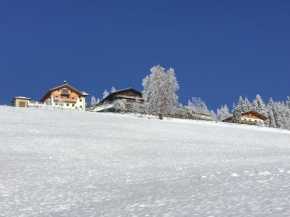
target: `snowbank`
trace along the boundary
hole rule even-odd
[[[0,107],[0,217],[25,216],[290,216],[290,132],[250,126],[241,126],[210,122],[172,119],[161,121],[156,119],[140,118],[130,115],[124,115],[44,109]]]

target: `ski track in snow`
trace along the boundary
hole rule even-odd
[[[60,110],[25,108],[15,108],[0,106],[0,216],[6,217],[47,216],[204,216],[290,216],[290,132],[250,126],[239,126],[220,123],[171,119],[163,121],[154,119],[140,118],[130,115],[102,114]]]

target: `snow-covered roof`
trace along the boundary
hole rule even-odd
[[[17,96],[13,98],[16,99],[26,99],[31,100],[31,98],[21,96]]]
[[[89,96],[89,94],[85,92],[82,92],[82,95],[85,96]]]
[[[75,88],[71,86],[65,81],[64,84],[61,85],[50,89],[48,91],[42,98],[40,101],[41,102],[42,102],[49,96],[52,91],[65,87],[74,91],[79,94],[85,96],[86,96],[90,95],[82,91],[80,91]]]
[[[132,91],[133,91],[141,95],[143,94],[139,91],[131,87],[129,88],[122,89],[120,90],[116,90],[115,92],[111,93],[106,97],[101,100],[100,103],[100,104],[107,100],[109,98],[113,95],[115,95],[122,92],[131,90]]]
[[[31,100],[31,98],[21,96],[17,96],[13,98],[12,103],[13,103],[15,99],[20,99]]]

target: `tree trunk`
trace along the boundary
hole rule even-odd
[[[163,116],[160,112],[159,114],[159,119],[162,120],[163,120]]]

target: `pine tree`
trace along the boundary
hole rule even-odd
[[[175,93],[179,88],[175,75],[174,71],[171,67],[167,72],[163,71],[166,70],[159,65],[151,68],[151,74],[143,79],[142,84],[144,89],[143,94],[144,101],[146,102],[146,110],[151,114],[159,115],[159,119],[163,119],[163,115],[170,113],[170,107],[177,104],[178,97]]]
[[[290,108],[290,97],[288,96],[287,95],[286,105],[288,108],[289,110]]]
[[[238,104],[236,110],[236,112],[241,113],[245,112],[246,108],[245,109],[245,104],[243,99],[241,95],[239,98]]]
[[[213,121],[217,121],[217,116],[213,110],[211,110],[210,113],[212,120]]]
[[[252,104],[250,102],[247,97],[246,97],[244,101],[245,112],[251,111],[252,109]]]
[[[257,94],[257,95],[253,102],[253,110],[256,111],[264,116],[268,118],[269,117],[268,110],[263,100],[259,94]]]
[[[91,98],[91,103],[92,107],[94,105],[96,105],[96,99],[93,95]]]
[[[274,113],[275,112],[274,110],[275,104],[272,98],[270,98],[270,99],[267,106],[269,115],[269,126],[274,128],[278,127],[277,126]]]
[[[97,98],[96,103],[97,104],[101,101],[99,100],[101,99]]]
[[[103,97],[103,99],[107,97],[109,94],[110,93],[106,90],[104,90]]]
[[[236,112],[237,108],[235,104],[236,103],[233,103],[232,110],[232,114],[234,114]]]
[[[114,86],[111,88],[111,93],[117,92],[116,91],[116,90]]]
[[[229,112],[228,106],[226,105],[223,106],[222,105],[220,109],[217,109],[217,121],[222,121],[230,117],[231,116]]]

